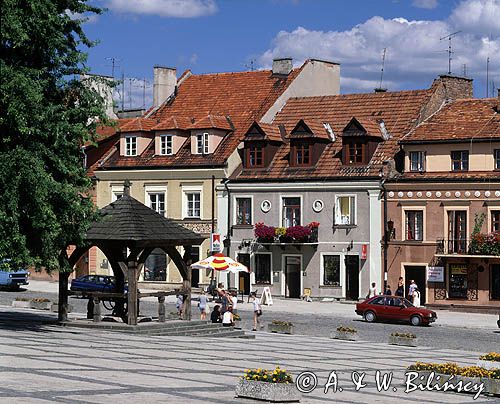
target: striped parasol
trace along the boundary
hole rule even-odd
[[[233,273],[244,272],[250,272],[248,268],[244,265],[220,253],[218,253],[206,258],[195,263],[191,264],[191,268],[198,269],[213,269],[217,271],[224,272],[228,271]]]

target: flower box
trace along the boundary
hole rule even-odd
[[[12,307],[15,308],[30,308],[31,301],[18,300],[14,300],[13,302],[12,300]]]
[[[269,332],[273,333],[286,334],[293,334],[294,332],[294,328],[293,324],[280,324],[270,323],[269,322],[268,327]]]
[[[477,366],[484,368],[489,370],[500,369],[500,363],[499,361],[495,361],[483,360],[479,359],[477,362]]]
[[[357,332],[352,332],[340,331],[336,330],[331,334],[331,338],[349,341],[356,341],[358,340],[358,336]]]
[[[500,379],[486,378],[481,378],[481,380],[484,384],[484,392],[491,395],[500,396]]]
[[[44,310],[50,310],[52,303],[53,302],[47,301],[30,301],[30,307],[31,309]]]
[[[397,336],[390,335],[389,338],[389,344],[393,345],[404,346],[413,347],[417,347],[417,338],[412,338]]]
[[[277,403],[300,402],[301,395],[294,384],[276,383],[240,379],[236,387],[235,393],[237,397],[254,399]]]

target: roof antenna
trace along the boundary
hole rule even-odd
[[[115,76],[115,68],[120,66],[118,62],[119,62],[122,60],[115,57],[107,57],[104,59],[111,61],[112,74],[113,80]]]
[[[450,34],[446,36],[440,38],[440,41],[447,39],[448,39],[448,74],[451,75],[451,66],[452,54],[454,53],[452,50],[452,38],[458,34],[462,32],[463,31],[457,31],[455,32]]]
[[[490,58],[488,55],[486,63],[486,98],[490,97],[489,96],[489,68]]]
[[[254,59],[252,59],[248,62],[250,63],[245,64],[245,67],[251,71],[253,72],[255,69],[254,65],[256,60]]]
[[[378,88],[375,88],[375,92],[384,92],[388,89],[382,88],[383,78],[385,63],[386,52],[387,48],[384,48],[383,50],[382,59],[381,72],[379,86]]]
[[[467,65],[465,64],[463,64],[463,76],[466,77],[467,77]]]

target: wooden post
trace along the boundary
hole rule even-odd
[[[68,279],[71,272],[59,272],[59,282],[58,305],[58,320],[61,322],[68,321]]]
[[[165,322],[166,317],[165,300],[165,296],[161,295],[162,296],[158,296],[158,308],[159,322]]]
[[[100,322],[101,320],[101,314],[100,299],[97,297],[93,297],[93,321],[96,322]]]
[[[137,291],[137,279],[136,274],[137,264],[135,260],[130,260],[132,261],[128,261],[128,273],[127,277],[128,281],[128,324],[131,325],[137,325],[137,319],[138,315],[137,308],[137,300],[138,296]]]
[[[187,278],[183,280],[183,287],[185,295],[186,296],[184,302],[183,312],[183,316],[185,320],[191,320],[191,277],[192,271],[190,266],[186,266],[187,274]]]

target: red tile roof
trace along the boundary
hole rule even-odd
[[[269,167],[264,170],[244,170],[238,177],[239,179],[266,180],[353,177],[378,177],[383,162],[389,158],[393,158],[399,147],[398,140],[405,134],[418,122],[421,110],[432,94],[432,89],[422,90],[358,94],[352,94],[333,96],[295,98],[289,100],[283,109],[276,117],[273,124],[284,124],[287,131],[291,131],[300,119],[329,123],[335,135],[335,141],[330,143],[326,147],[314,169],[304,169],[290,168],[288,162],[289,144],[283,145],[278,151]],[[363,121],[383,120],[386,128],[391,137],[379,144],[369,164],[365,166],[343,166],[339,152],[342,146],[342,139],[340,135],[353,116]]]
[[[152,127],[152,131],[163,130],[187,130],[192,123],[191,119],[184,117],[177,116],[173,116],[162,120],[156,125]]]
[[[451,171],[443,171],[441,172],[407,172],[398,178],[396,178],[390,182],[409,181],[416,181],[421,180],[430,181],[434,180],[438,182],[447,181],[475,180],[493,179],[500,183],[500,172],[496,171],[465,171],[467,172],[459,171],[455,172]]]
[[[123,118],[112,121],[112,125],[106,125],[98,126],[96,130],[96,142],[99,143],[109,138],[117,133],[121,127],[129,122],[134,118]],[[87,141],[86,146],[93,144]]]
[[[279,126],[260,122],[253,122],[249,129],[244,134],[250,138],[254,136],[249,136],[249,132],[253,132],[253,128],[256,127],[258,131],[263,135],[259,137],[259,140],[264,140],[277,141],[281,142],[283,140],[281,134]]]
[[[231,131],[232,127],[227,117],[223,116],[211,115],[206,116],[194,121],[189,127],[189,129],[221,129]]]
[[[302,67],[292,71],[287,77],[273,75],[271,70],[212,74],[187,75],[178,89],[176,96],[172,102],[166,103],[155,110],[151,110],[149,120],[156,122],[148,128],[165,128],[171,124],[161,126],[163,121],[173,119],[198,121],[210,115],[229,117],[235,130],[223,139],[215,152],[209,155],[191,155],[188,140],[174,156],[155,156],[153,146],[146,149],[142,156],[127,158],[116,153],[105,162],[105,167],[115,167],[200,166],[224,165],[227,159],[234,151],[243,138],[246,131],[252,122],[260,119],[301,71]]]
[[[351,123],[356,121],[367,133],[368,135],[372,136],[376,136],[380,137],[382,135],[380,127],[380,123],[373,119],[364,117],[353,117],[346,127],[347,128]]]
[[[318,138],[327,139],[331,139],[323,123],[314,119],[306,119],[308,120],[301,119],[290,132],[289,138],[306,137]],[[303,125],[310,134],[297,133]]]
[[[500,113],[496,111],[495,107],[498,102],[498,98],[491,98],[489,99],[462,99],[452,102],[445,106],[438,112],[409,132],[401,141],[401,143],[444,142],[470,141],[483,139],[500,138]]]
[[[147,118],[138,117],[131,120],[131,121],[120,127],[120,132],[122,133],[133,132],[150,131],[154,126],[158,124],[158,120]]]

